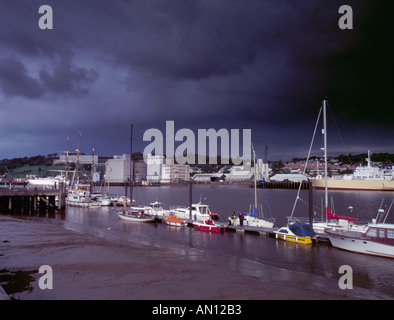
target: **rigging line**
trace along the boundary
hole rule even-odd
[[[299,201],[305,205],[307,206],[305,207],[309,207],[309,202],[308,202],[305,200],[301,198],[299,198]],[[320,212],[321,210],[321,208],[317,206],[313,205],[312,207],[315,211],[316,213],[317,211]]]
[[[330,112],[331,117],[334,125],[338,133],[340,139],[342,143],[344,149],[347,154],[347,156],[350,164],[349,150],[345,144],[340,131],[336,121],[334,117],[334,115],[329,105],[328,100],[326,103]]]
[[[306,170],[309,159],[311,152],[313,144],[313,143],[317,129],[319,122],[320,117],[322,110],[322,106],[319,111],[318,117],[316,123],[313,134],[310,146],[308,153],[307,160],[306,158],[305,166],[303,171],[303,175],[305,175]],[[300,191],[302,186],[302,181],[301,179],[300,185],[297,192],[297,196],[292,210],[291,217],[292,218],[296,207],[297,201],[299,198]]]
[[[263,179],[261,180],[262,182],[262,184],[264,192],[268,207],[271,218],[273,218],[271,210],[268,199],[264,183]]]

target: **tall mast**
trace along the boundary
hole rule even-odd
[[[77,179],[77,186],[79,183],[79,158],[80,150],[79,152],[80,146],[80,131],[78,131],[78,140],[77,157],[76,173]]]
[[[253,153],[254,169],[254,197],[255,203],[256,215],[257,217],[257,176],[256,178],[257,173],[256,158],[255,151],[253,147]]]
[[[131,124],[131,134],[130,151],[130,199],[131,207],[133,204],[133,189],[134,171],[132,156],[132,152],[133,136],[133,124]]]
[[[327,138],[326,113],[326,104],[327,100],[325,98],[323,101],[323,119],[324,127],[323,131],[324,137],[324,149],[325,175],[325,208],[328,208],[328,183],[327,179],[328,179],[327,159]]]
[[[67,137],[66,155],[66,159],[65,172],[65,182],[67,188],[68,174],[68,161],[69,145],[69,137]]]

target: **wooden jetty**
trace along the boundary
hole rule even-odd
[[[37,213],[42,214],[51,213],[57,211],[65,210],[65,202],[66,192],[64,183],[60,183],[58,189],[21,188],[0,188],[0,213],[23,214],[28,215]]]
[[[297,189],[301,186],[299,182],[285,181],[267,181],[265,182],[264,183],[264,187],[267,189]],[[301,188],[301,189],[306,190],[310,188],[310,183],[306,182],[303,182]],[[258,180],[257,184],[257,188],[263,188],[262,182]]]

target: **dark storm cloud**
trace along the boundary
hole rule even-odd
[[[91,84],[98,78],[98,74],[95,70],[78,67],[74,66],[71,62],[67,61],[63,61],[56,65],[51,73],[46,70],[40,70],[40,78],[48,89],[56,93],[66,93],[87,94],[88,92],[88,88],[84,86]]]
[[[38,81],[29,76],[27,71],[24,65],[19,61],[13,58],[8,58],[4,59],[0,59],[0,87],[3,92],[8,96],[23,96],[29,98],[37,98],[41,96],[44,92]]]
[[[39,30],[38,23],[40,1],[0,1],[0,86],[5,97],[16,96],[27,98],[18,108],[37,109],[37,122],[58,123],[58,134],[68,135],[84,128],[94,137],[99,137],[106,154],[125,152],[124,147],[113,142],[124,139],[122,126],[128,134],[129,122],[135,123],[137,149],[143,149],[142,133],[150,127],[163,127],[166,120],[176,120],[176,128],[252,128],[254,137],[262,145],[269,144],[279,149],[300,149],[301,140],[308,144],[321,99],[327,95],[334,114],[339,116],[349,133],[360,132],[360,125],[368,124],[368,128],[381,127],[377,135],[392,134],[393,123],[390,117],[381,114],[392,114],[391,95],[394,53],[390,41],[393,29],[388,5],[368,0],[348,1],[354,12],[354,30],[342,30],[338,28],[338,8],[345,3],[338,0],[313,1],[209,0],[129,1],[124,0],[46,1],[54,9],[54,30]],[[44,115],[48,109],[55,110]],[[29,130],[37,130],[29,125]],[[375,112],[370,114],[371,106]]]

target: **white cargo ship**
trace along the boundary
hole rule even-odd
[[[394,191],[394,167],[391,169],[381,169],[372,165],[369,152],[368,150],[367,166],[363,166],[361,165],[356,168],[353,174],[344,176],[340,178],[332,178],[327,179],[328,189],[347,190],[359,190],[382,191]],[[318,189],[324,189],[325,185],[325,180],[321,177],[311,180],[313,188]]]

